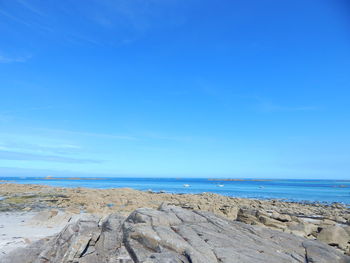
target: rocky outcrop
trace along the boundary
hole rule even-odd
[[[0,259],[0,263],[78,263],[115,262],[132,262],[131,258],[123,245],[123,234],[122,227],[125,217],[116,214],[112,214],[104,219],[90,214],[86,214],[77,217],[64,228],[60,233],[53,237],[34,243],[23,249],[18,249],[10,253],[4,258]]]
[[[268,213],[263,210],[259,210],[248,208],[240,208],[237,215],[237,220],[252,225],[262,225],[269,228],[282,231],[284,232],[311,239],[317,239],[325,243],[338,248],[342,250],[350,256],[350,241],[349,226],[344,224],[340,224],[335,221],[318,217],[310,218],[306,218],[291,216],[287,214],[281,214],[275,211]]]
[[[200,211],[194,211],[170,205],[163,205],[157,210],[146,208],[141,208],[134,211],[126,218],[117,214],[112,214],[103,219],[88,214],[70,223],[57,235],[47,240],[37,242],[24,249],[16,250],[3,259],[2,263],[46,263],[50,262],[61,263],[125,263],[130,262],[205,263],[215,263],[219,262],[234,263],[267,262],[271,263],[296,262],[344,263],[350,262],[350,258],[330,246],[317,241],[310,240],[283,232],[246,224],[240,222],[228,220],[208,212]]]

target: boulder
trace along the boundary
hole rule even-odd
[[[337,246],[342,249],[346,249],[347,245],[347,244],[350,240],[350,238],[346,230],[339,226],[329,226],[322,228],[317,237],[317,239],[332,246]]]
[[[94,251],[93,247],[99,238],[101,234],[101,230],[98,226],[99,218],[88,214],[84,217],[78,219],[76,223],[67,225],[62,231],[61,233],[49,241],[48,244],[39,255],[39,261],[58,262],[73,262],[80,258],[82,258]],[[84,260],[83,262],[89,262]]]
[[[347,233],[349,237],[350,235],[350,226],[346,226],[345,228],[344,226],[344,229]]]
[[[247,224],[256,225],[261,225],[258,218],[257,217],[258,211],[256,210],[245,208],[240,208],[237,214],[237,216],[236,220]]]
[[[317,231],[317,225],[311,223],[305,222],[295,223],[297,222],[292,222],[288,223],[288,231],[285,231],[299,236],[303,236],[306,237],[310,235],[315,235],[315,234]]]
[[[281,214],[275,211],[274,210],[271,216],[272,218],[282,222],[288,222],[292,221],[292,220],[291,216],[290,216],[286,214]]]
[[[294,222],[302,222],[302,220],[296,216],[291,216],[291,221]]]
[[[321,226],[325,226],[336,225],[336,222],[332,220],[328,219],[323,219],[320,223]]]
[[[306,262],[323,263],[329,262],[336,263],[350,262],[350,258],[330,246],[317,241],[309,240],[286,233],[244,223],[225,219],[208,212],[198,211],[193,211],[170,205],[163,205],[157,210],[146,208],[140,208],[131,213],[126,219],[118,214],[112,214],[104,219],[89,215],[84,216],[67,225],[60,233],[49,239],[36,242],[24,249],[19,249],[9,254],[0,263],[46,263],[50,262],[59,263],[129,263],[133,262],[140,263],[252,263],[260,262],[279,263],[302,263]]]
[[[333,251],[332,247],[328,246],[325,247],[320,244],[316,244],[312,241],[304,241],[302,244],[305,249],[306,255],[305,260],[306,258],[306,262],[315,263],[331,263],[335,262],[348,263],[350,262],[350,257],[344,256],[335,260],[333,255]]]
[[[345,224],[347,223],[347,219],[344,218],[344,217],[337,215],[336,216],[332,216],[330,219],[336,222],[341,224]]]
[[[265,226],[269,227],[283,230],[284,229],[288,227],[283,223],[282,222],[275,219],[271,218],[267,216],[259,216],[259,221],[265,225]]]
[[[219,209],[225,217],[226,217],[232,220],[236,220],[237,218],[238,213],[239,209],[237,206],[225,205],[224,205],[219,208]]]
[[[350,225],[350,214],[346,214],[344,215],[343,216],[343,217],[347,222],[348,225]]]

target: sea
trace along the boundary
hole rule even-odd
[[[350,180],[330,180],[270,179],[263,180],[259,179],[237,179],[233,180],[200,178],[134,178],[130,177],[126,178],[54,178],[30,177],[0,177],[0,181],[5,180],[0,183],[37,184],[61,187],[84,187],[101,189],[112,188],[131,188],[143,191],[163,192],[168,193],[189,194],[214,193],[232,197],[250,198],[257,199],[274,199],[286,201],[310,203],[316,202],[329,204],[336,202],[350,205]]]

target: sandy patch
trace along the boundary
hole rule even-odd
[[[0,257],[19,247],[24,247],[32,242],[36,241],[43,238],[53,235],[61,231],[67,222],[67,220],[59,220],[62,222],[56,222],[56,224],[42,224],[34,218],[40,217],[40,212],[0,212]]]

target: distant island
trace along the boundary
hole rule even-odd
[[[67,178],[63,177],[56,177],[48,176],[43,179],[48,180],[103,180],[106,178],[88,178],[72,177]]]
[[[213,178],[209,178],[208,181],[273,181],[270,179],[221,179]]]

